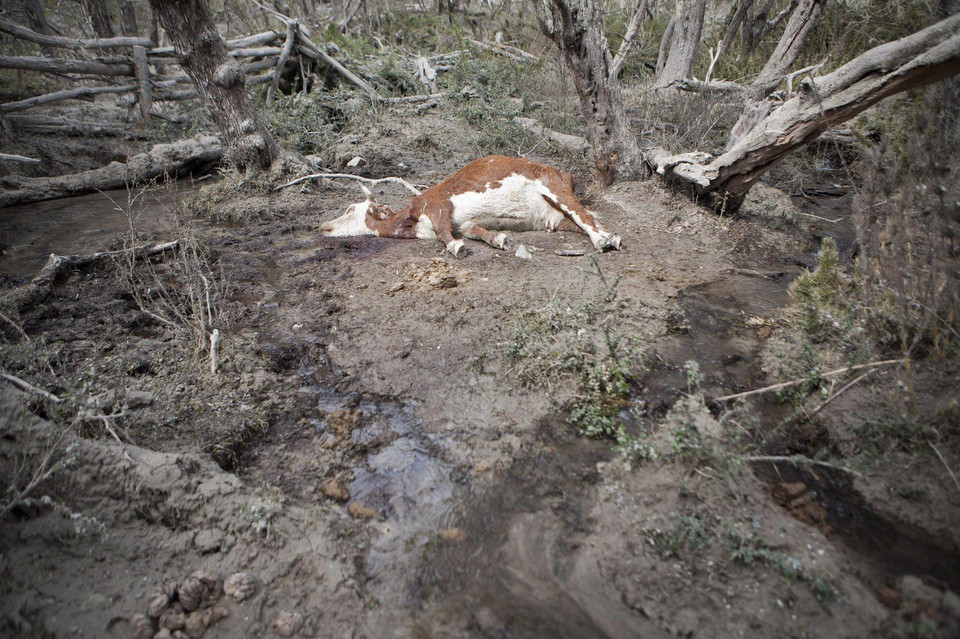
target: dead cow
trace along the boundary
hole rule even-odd
[[[526,159],[501,156],[491,156],[471,162],[452,176],[415,197],[407,207],[397,212],[373,201],[367,189],[368,198],[362,203],[351,205],[343,216],[321,225],[321,234],[336,237],[372,235],[382,237],[440,239],[451,254],[459,258],[466,254],[463,240],[454,238],[455,233],[465,238],[483,241],[498,249],[507,249],[508,241],[502,230],[519,231],[528,230],[575,231],[587,234],[597,250],[621,249],[621,238],[606,231],[597,223],[596,215],[585,209],[575,195],[572,175]]]

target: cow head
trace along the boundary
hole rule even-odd
[[[378,228],[382,221],[393,215],[393,211],[388,207],[375,202],[369,189],[361,185],[361,188],[368,197],[365,201],[349,206],[344,214],[333,220],[322,224],[320,230],[322,235],[332,237],[344,237],[374,235],[380,235]]]

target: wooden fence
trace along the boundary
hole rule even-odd
[[[142,119],[148,119],[154,102],[195,98],[196,91],[186,73],[171,71],[180,70],[173,47],[151,47],[150,39],[141,37],[120,37],[105,39],[75,39],[41,34],[11,22],[0,20],[0,30],[17,38],[44,46],[81,52],[93,50],[101,54],[91,60],[30,56],[0,56],[0,68],[60,74],[80,80],[90,80],[90,76],[113,80],[116,84],[93,86],[87,85],[0,104],[0,114],[7,114],[50,103],[108,93],[131,94],[125,99],[128,106],[138,105]],[[269,83],[267,102],[271,105],[277,92],[283,68],[292,56],[298,57],[304,80],[316,65],[326,65],[376,100],[377,94],[372,87],[312,43],[298,23],[289,21],[286,34],[270,31],[226,41],[230,56],[239,60],[247,77],[247,87]],[[49,118],[36,126],[69,126]],[[17,120],[31,121],[29,116],[19,116]]]

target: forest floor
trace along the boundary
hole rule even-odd
[[[266,193],[225,177],[209,190],[190,191],[163,224],[144,223],[139,241],[185,237],[199,250],[162,254],[132,268],[124,259],[72,271],[41,304],[22,313],[22,335],[7,325],[3,370],[78,403],[56,404],[1,386],[3,480],[21,487],[56,441],[55,471],[0,522],[0,633],[9,636],[131,636],[133,620],[165,579],[184,580],[193,570],[254,575],[257,590],[206,631],[212,637],[273,635],[280,611],[299,613],[301,637],[958,636],[960,624],[960,516],[956,488],[932,451],[893,453],[851,473],[823,467],[750,462],[766,452],[820,454],[872,417],[876,387],[854,388],[803,427],[766,437],[790,410],[770,399],[728,410],[708,399],[774,383],[768,362],[777,343],[788,281],[813,260],[823,230],[781,191],[760,185],[737,217],[720,217],[652,180],[582,192],[583,199],[624,242],[624,250],[596,255],[582,234],[513,233],[533,256],[529,261],[475,242],[459,261],[431,241],[319,237],[318,226],[360,198],[353,184],[317,183]],[[334,167],[361,156],[360,174],[432,184],[477,156],[471,129],[442,111],[388,110],[367,134],[344,138],[330,153]],[[224,335],[221,370],[210,374],[205,343],[196,339],[196,299],[212,295],[211,321]],[[609,439],[585,439],[568,417],[571,410],[598,427],[622,422],[621,454]],[[7,288],[29,276],[9,274],[28,221],[5,227]],[[957,382],[929,378],[918,391],[947,410]],[[532,159],[555,163],[587,180],[586,164],[543,148]],[[407,197],[391,187],[377,197],[395,206]],[[116,236],[87,249],[121,248]],[[583,249],[581,257],[557,255],[560,249]]]

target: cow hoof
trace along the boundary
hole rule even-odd
[[[447,249],[454,257],[459,259],[465,257],[467,253],[463,240],[455,240],[447,245]]]
[[[503,233],[498,234],[493,243],[493,246],[501,250],[508,250],[510,242],[506,235]]]
[[[598,239],[595,243],[595,247],[600,251],[603,252],[611,250],[622,250],[622,243],[620,237],[615,235],[610,235]]]

